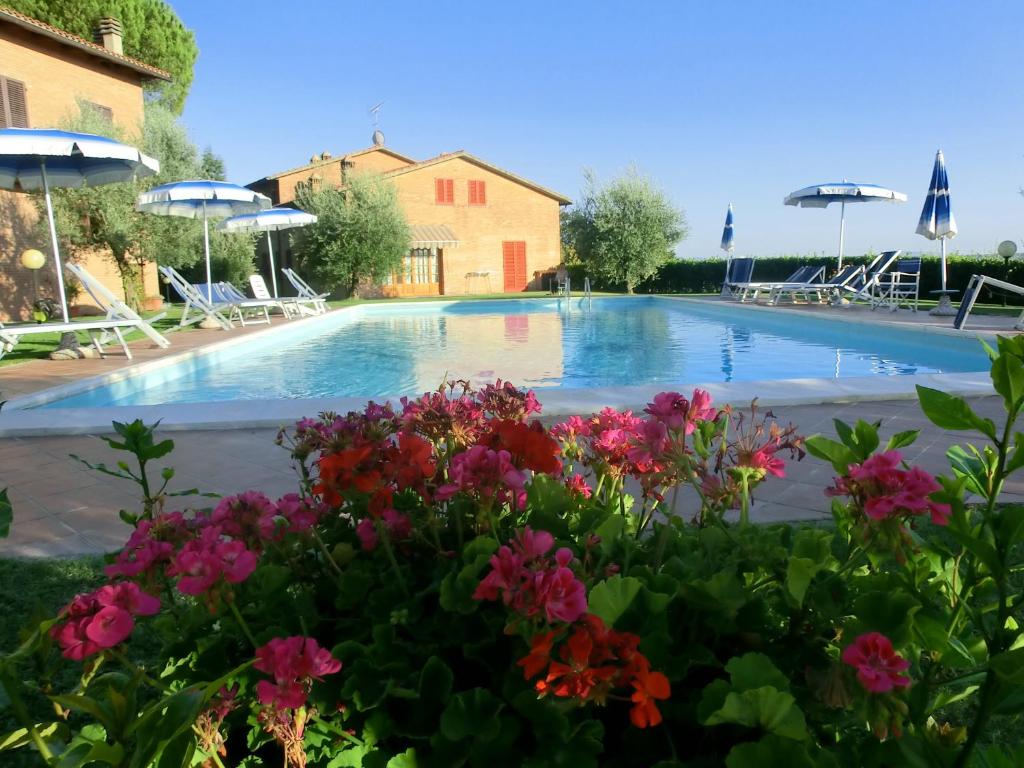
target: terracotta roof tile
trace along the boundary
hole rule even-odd
[[[0,6],[0,21],[6,21],[38,33],[128,68],[152,78],[170,81],[172,76],[168,72],[131,57],[116,53],[100,45],[23,14],[5,6]]]

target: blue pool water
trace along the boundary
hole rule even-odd
[[[524,386],[570,388],[804,378],[823,378],[987,370],[987,359],[977,340],[831,320],[818,316],[755,310],[724,304],[645,297],[626,297],[573,302],[524,300],[366,306],[263,338],[240,339],[226,349],[57,401],[44,407],[79,407],[352,395],[366,397],[415,393],[436,388],[446,377],[485,381],[500,377]]]

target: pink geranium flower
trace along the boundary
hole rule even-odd
[[[903,674],[910,666],[909,662],[896,653],[889,638],[876,631],[858,636],[842,653],[842,661],[857,669],[858,680],[869,693],[886,693],[896,688],[908,688],[911,684],[911,679]]]
[[[283,708],[296,708],[304,705],[312,682],[322,680],[323,676],[338,672],[341,668],[341,662],[334,658],[328,650],[321,647],[314,638],[299,636],[284,638],[275,638],[256,650],[254,668],[271,676],[275,682],[263,681],[257,684],[257,697],[262,704]]]
[[[85,632],[88,638],[101,648],[110,648],[120,644],[130,635],[135,623],[130,612],[116,606],[109,605],[101,608],[88,623],[85,628]]]

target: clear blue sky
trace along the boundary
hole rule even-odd
[[[885,185],[909,195],[905,205],[870,204],[847,207],[847,254],[892,248],[937,251],[937,245],[914,234],[937,147],[945,152],[959,234],[950,247],[961,252],[992,251],[999,240],[1024,238],[1024,42],[1024,2],[1014,1],[728,2],[471,2],[365,0],[360,2],[172,0],[172,5],[197,36],[200,55],[184,117],[194,140],[224,156],[230,180],[242,183],[303,163],[325,149],[337,154],[369,146],[372,124],[367,108],[385,100],[380,122],[390,147],[419,159],[461,148],[575,198],[586,167],[606,181],[632,164],[653,178],[686,213],[691,233],[678,252],[687,258],[717,255],[726,205],[734,203],[737,254],[836,252],[840,211],[783,207],[786,193],[811,184],[847,179]]]

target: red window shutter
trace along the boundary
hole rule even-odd
[[[450,179],[445,179],[445,202],[451,205],[454,201],[454,180]]]
[[[454,181],[451,179],[445,179],[437,178],[435,181],[435,202],[438,204],[452,204],[454,201]]]
[[[516,292],[523,291],[527,287],[526,266],[526,243],[522,241],[506,241],[502,242],[503,250],[503,291],[508,292]]]
[[[443,179],[435,179],[435,203],[438,204],[444,203],[445,185]]]
[[[481,205],[486,205],[486,185],[484,181],[477,181],[476,183],[477,195],[476,204]]]

